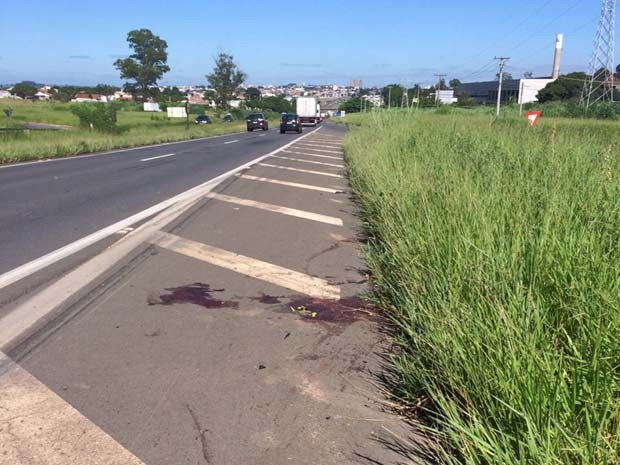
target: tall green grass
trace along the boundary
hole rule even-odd
[[[522,119],[493,120],[483,115],[384,112],[347,118],[355,125],[344,143],[353,186],[361,202],[370,239],[366,258],[376,284],[377,296],[397,324],[403,352],[393,358],[400,375],[400,395],[423,408],[440,442],[439,459],[446,464],[620,464],[620,124],[592,121],[548,120],[532,130]]]

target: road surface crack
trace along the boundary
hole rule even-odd
[[[202,428],[202,427],[197,416],[190,406],[186,403],[186,407],[192,419],[194,426],[198,433],[201,444],[203,457],[206,463],[209,465],[212,463],[211,455],[208,448],[206,435],[208,430]]]

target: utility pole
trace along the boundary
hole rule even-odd
[[[436,103],[438,107],[440,102],[439,94],[441,90],[441,85],[442,81],[446,76],[446,74],[434,74],[438,79],[438,85],[436,93]]]
[[[503,80],[504,72],[504,68],[506,63],[511,57],[495,57],[495,59],[499,61],[499,72],[498,76],[499,80],[498,91],[496,111],[496,117],[499,117],[500,113],[501,101],[501,96]]]
[[[419,85],[417,85],[417,104],[416,104],[418,111],[420,107],[421,91],[421,86]]]
[[[388,86],[388,109],[391,109],[391,91],[392,87],[390,86]]]

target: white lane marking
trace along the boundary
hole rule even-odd
[[[331,156],[327,155],[313,154],[305,152],[302,152],[290,150],[284,150],[281,152],[287,153],[301,155],[314,157],[319,158],[329,159],[342,161],[344,159],[341,157]]]
[[[300,188],[335,194],[341,192],[341,190],[334,189],[311,185],[280,180],[271,178],[259,177],[249,175],[241,174],[237,174],[238,177],[242,179],[258,181],[281,185],[292,187]]]
[[[327,281],[249,257],[183,238],[170,234],[161,232],[156,235],[152,242],[160,247],[248,276],[317,298],[340,299],[340,288],[329,284]]]
[[[286,207],[247,199],[240,198],[223,194],[210,192],[205,196],[207,197],[221,201],[255,208],[263,210],[295,217],[324,223],[339,226],[343,225],[342,219],[325,215],[305,211]]]
[[[202,194],[210,190],[225,179],[291,146],[295,140],[279,148],[197,186],[111,225],[36,259],[0,275],[0,290],[36,272],[94,244],[99,241],[108,237],[127,227],[139,222],[162,211],[179,202],[192,197],[198,193]],[[317,130],[300,137],[302,138],[311,135]]]
[[[175,153],[172,153],[168,154],[146,158],[139,160],[142,162],[151,161],[149,160],[154,160],[162,158],[170,157],[176,155]]]
[[[341,169],[344,168],[344,165],[331,163],[321,162],[312,160],[308,160],[296,158],[288,157],[276,156],[271,157],[274,158],[292,161],[299,162],[308,163],[312,164],[325,166],[339,168]]]
[[[251,161],[168,200],[167,209],[160,210],[158,215],[144,223],[134,231],[124,236],[101,253],[81,265],[20,305],[0,320],[0,348],[5,347],[55,309],[70,300],[77,293],[100,277],[132,251],[150,239],[154,234],[194,205],[208,192],[224,180],[281,150],[277,150]],[[16,275],[9,273],[4,283],[15,282],[18,278],[27,276],[28,267],[22,267]],[[42,269],[42,263],[38,262],[31,266],[33,270]],[[122,228],[110,228],[110,235]],[[56,261],[63,258],[62,254],[57,254]]]
[[[291,171],[313,174],[327,176],[331,177],[344,178],[344,176],[336,174],[317,171],[307,170],[284,166],[265,163],[258,163],[259,166],[269,167]]]
[[[339,137],[329,136],[324,134],[320,134],[308,140],[313,141],[323,141],[332,143],[341,142],[345,139]]]
[[[257,137],[264,137],[268,134],[261,134]]]
[[[341,156],[343,152],[342,151],[338,151],[321,149],[317,149],[309,147],[307,147],[303,146],[305,147],[300,147],[301,149],[324,153],[341,154]]]
[[[329,200],[335,203],[341,204],[344,203],[342,200],[335,199],[331,199]]]
[[[144,465],[143,462],[41,382],[0,351],[0,425],[0,441],[2,453],[0,457],[0,464],[15,465],[21,464],[112,465]]]
[[[240,141],[238,140],[231,140],[233,141],[228,141],[223,144],[226,145],[236,143]]]
[[[178,141],[156,144],[146,145],[96,153],[64,157],[42,159],[26,162],[2,165],[0,165],[0,169],[5,169],[52,162],[58,162],[75,160],[79,159],[83,159],[127,152],[162,147],[170,145],[199,142],[214,139],[239,135],[244,135],[245,131],[243,132],[231,133],[205,137],[192,139],[187,139]]]
[[[341,148],[341,145],[337,144],[338,145],[331,145],[317,144],[309,142],[310,143],[303,142],[299,142],[297,145],[303,146],[316,147],[335,149]]]

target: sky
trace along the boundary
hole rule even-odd
[[[108,0],[104,2],[28,1],[28,9],[18,2],[4,2],[0,9],[0,84],[29,80],[50,84],[92,85],[102,83],[118,85],[122,82],[112,62],[131,53],[125,38],[131,29],[148,28],[168,42],[170,71],[158,83],[162,85],[207,84],[205,75],[212,70],[214,57],[222,51],[232,54],[240,68],[248,74],[247,84],[283,84],[291,82],[314,84],[346,84],[352,79],[362,79],[365,86],[429,84],[436,81],[435,74],[440,73],[465,82],[494,79],[498,69],[493,57],[501,55],[510,57],[506,70],[516,77],[529,70],[536,76],[550,76],[556,32],[566,34],[561,72],[585,71],[589,61],[601,7],[601,0],[382,0],[238,1],[189,0],[176,3],[156,0]]]

